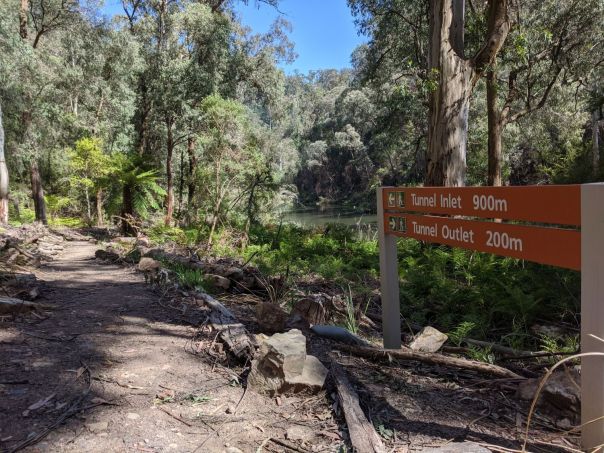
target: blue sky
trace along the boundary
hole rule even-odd
[[[358,37],[350,11],[345,0],[281,0],[279,9],[287,20],[293,24],[293,30],[289,37],[295,44],[295,48],[298,58],[294,63],[282,67],[288,74],[296,70],[303,73],[309,70],[350,67],[350,54],[360,44],[365,41],[364,37]],[[243,23],[251,27],[253,31],[260,33],[268,31],[271,24],[280,13],[268,5],[250,0],[248,7],[239,2],[237,10],[241,15]],[[110,14],[121,13],[120,0],[105,0],[105,13]]]

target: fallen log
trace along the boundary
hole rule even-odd
[[[0,296],[0,315],[11,315],[31,312],[32,311],[41,311],[44,309],[49,309],[53,308],[52,306],[35,303],[16,298]]]
[[[353,451],[360,453],[385,453],[386,450],[379,436],[375,430],[372,424],[366,417],[359,404],[359,398],[356,392],[351,385],[345,372],[339,364],[334,360],[332,363],[331,370],[336,386],[339,399],[345,418],[348,429]]]
[[[209,322],[214,329],[219,332],[218,338],[225,343],[231,352],[240,359],[252,360],[256,349],[256,343],[255,339],[226,307],[205,292],[196,291],[196,298],[200,299],[203,303],[211,309],[209,317]]]
[[[406,349],[392,350],[387,350],[379,348],[356,346],[342,344],[338,344],[336,348],[360,357],[376,360],[389,360],[393,358],[401,360],[413,360],[438,365],[469,370],[504,378],[522,379],[524,378],[508,369],[496,365],[462,358],[446,356],[438,353],[430,353],[418,352]]]

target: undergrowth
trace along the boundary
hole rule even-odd
[[[398,242],[401,312],[409,324],[431,325],[449,334],[452,342],[460,344],[464,337],[488,339],[519,349],[545,347],[544,339],[530,329],[536,324],[567,323],[578,326],[580,273],[493,255],[424,243],[411,239],[403,239]],[[274,275],[288,272],[292,278],[315,276],[328,280],[345,288],[351,287],[356,295],[368,291],[366,281],[379,277],[379,253],[377,241],[358,240],[352,230],[342,225],[333,225],[308,230],[295,225],[269,225],[251,228],[248,240],[243,242],[229,230],[221,230],[216,235],[213,253],[238,257],[259,267],[264,273]],[[156,244],[171,241],[186,245],[203,244],[207,239],[207,230],[203,228],[183,230],[178,228],[154,227],[147,233]],[[185,286],[205,285],[202,277],[181,269],[175,271]],[[476,350],[476,356],[489,361],[491,353],[486,350]],[[572,347],[572,341],[567,339],[555,343],[560,347]]]

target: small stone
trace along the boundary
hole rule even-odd
[[[161,263],[153,258],[144,257],[140,259],[140,260],[137,267],[139,271],[146,272],[154,271],[159,269],[161,267]]]
[[[279,305],[268,302],[262,302],[256,306],[256,319],[262,331],[270,333],[283,332],[285,328],[288,315]]]
[[[205,280],[209,282],[214,288],[219,288],[224,290],[228,290],[232,284],[229,279],[219,275],[213,274],[204,275]]]
[[[427,352],[432,353],[438,351],[441,347],[448,339],[447,335],[430,326],[426,326],[415,338],[409,346],[412,350],[420,352]]]
[[[103,421],[99,422],[89,423],[85,425],[91,432],[95,433],[99,433],[108,429],[108,422],[106,421]]]
[[[119,259],[119,254],[114,251],[110,248],[106,249],[108,250],[97,250],[95,253],[95,257],[104,261],[115,261]]]
[[[580,405],[580,375],[577,369],[571,369],[567,371],[554,372],[550,377],[542,389],[542,393],[538,403],[541,405],[546,404],[554,408],[559,412],[563,411],[569,413],[578,413]],[[540,383],[540,379],[527,379],[519,384],[517,392],[517,396],[522,399],[528,401],[533,399]]]
[[[127,418],[131,420],[135,420],[140,418],[140,415],[136,413],[128,413],[127,416]]]
[[[138,245],[144,247],[150,247],[151,244],[149,238],[144,236],[139,236],[138,238],[137,236],[136,245]]]

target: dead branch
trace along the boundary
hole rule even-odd
[[[355,346],[339,344],[336,347],[341,350],[352,354],[361,357],[374,360],[391,360],[392,358],[402,360],[413,360],[437,365],[441,365],[456,368],[465,369],[495,376],[518,379],[522,379],[523,377],[505,368],[495,365],[456,357],[452,357],[437,353],[426,353],[409,350],[387,350],[379,348]]]
[[[339,399],[345,418],[347,424],[353,451],[360,453],[385,453],[386,450],[379,436],[376,432],[372,424],[366,417],[359,404],[359,398],[356,392],[352,387],[345,372],[337,362],[332,361],[331,371],[335,381]]]
[[[248,333],[246,329],[227,308],[208,294],[198,291],[195,296],[211,309],[209,317],[209,322],[214,329],[219,332],[219,337],[227,346],[234,355],[241,359],[251,360],[255,352],[256,341],[253,336]]]

